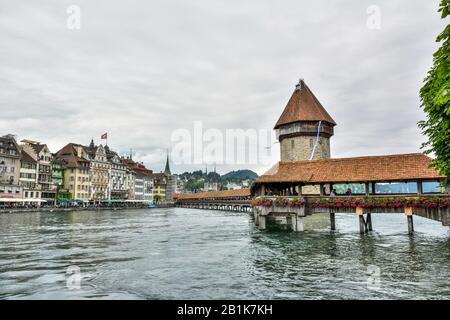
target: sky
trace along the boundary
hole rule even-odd
[[[213,129],[223,132],[228,129],[263,130],[270,133],[300,78],[304,80],[337,123],[331,145],[333,157],[342,157],[418,152],[424,139],[416,123],[426,117],[420,108],[419,90],[432,63],[432,56],[438,47],[435,38],[446,26],[437,11],[440,0],[344,0],[338,1],[200,0],[128,1],[106,0],[49,0],[33,1],[0,0],[0,134],[16,134],[19,140],[30,139],[46,143],[54,153],[69,142],[88,144],[92,138],[99,144],[101,134],[108,132],[108,146],[122,154],[129,154],[131,148],[135,159],[157,172],[164,169],[166,150],[175,150],[173,134],[182,128],[193,134],[194,123],[200,121],[204,129]],[[279,145],[268,141],[266,151],[270,152],[265,161],[242,163],[217,163],[217,172],[224,173],[234,169],[250,168],[261,174],[279,160]],[[193,163],[180,162],[171,152],[172,172],[179,173],[214,166],[208,158]],[[80,8],[79,17],[68,9],[72,4]]]

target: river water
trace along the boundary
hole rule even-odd
[[[259,231],[253,224],[250,214],[176,208],[162,209],[115,211],[80,211],[68,212],[0,214],[0,299],[257,299],[450,299],[450,229],[432,220],[415,217],[415,234],[411,237],[407,235],[406,219],[403,215],[389,214],[373,214],[374,232],[361,237],[356,216],[351,214],[336,214],[336,232],[330,232],[326,215],[315,215],[309,223],[309,230],[298,233],[282,231]]]

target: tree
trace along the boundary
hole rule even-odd
[[[441,47],[433,54],[433,65],[424,81],[425,83],[420,92],[422,107],[426,113],[427,119],[419,122],[419,126],[428,139],[422,146],[426,154],[434,153],[436,157],[432,164],[444,175],[450,178],[450,25],[447,25],[443,32],[438,36],[436,41],[442,43]],[[450,0],[442,0],[440,4],[439,11],[442,19],[446,19],[450,13]]]

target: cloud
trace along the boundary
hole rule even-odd
[[[21,138],[29,138],[45,142],[55,151],[68,142],[88,143],[93,136],[97,141],[101,133],[108,131],[110,146],[122,153],[128,153],[132,147],[138,159],[157,171],[164,169],[165,149],[171,147],[170,135],[175,129],[193,127],[193,121],[202,120],[205,128],[264,128],[271,129],[284,108],[298,79],[302,76],[338,124],[332,143],[333,156],[417,152],[423,139],[415,123],[424,117],[419,107],[418,91],[432,61],[432,55],[436,48],[435,37],[445,27],[437,12],[438,1],[376,1],[381,10],[381,30],[369,30],[366,25],[367,17],[366,9],[373,1],[281,1],[213,1],[207,0],[179,1],[62,1],[58,0],[26,1],[0,0],[0,133],[15,133]],[[81,30],[70,30],[66,28],[67,8],[71,3],[81,7]],[[183,165],[172,169],[176,172],[204,167]],[[278,145],[273,146],[273,163],[279,158]],[[262,173],[268,166],[256,165],[250,167]],[[235,167],[231,166],[218,166],[221,173]]]

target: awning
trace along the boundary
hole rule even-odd
[[[38,203],[44,203],[48,201],[40,199],[35,199],[17,198],[0,198],[0,202],[7,203],[23,203],[27,202]]]

